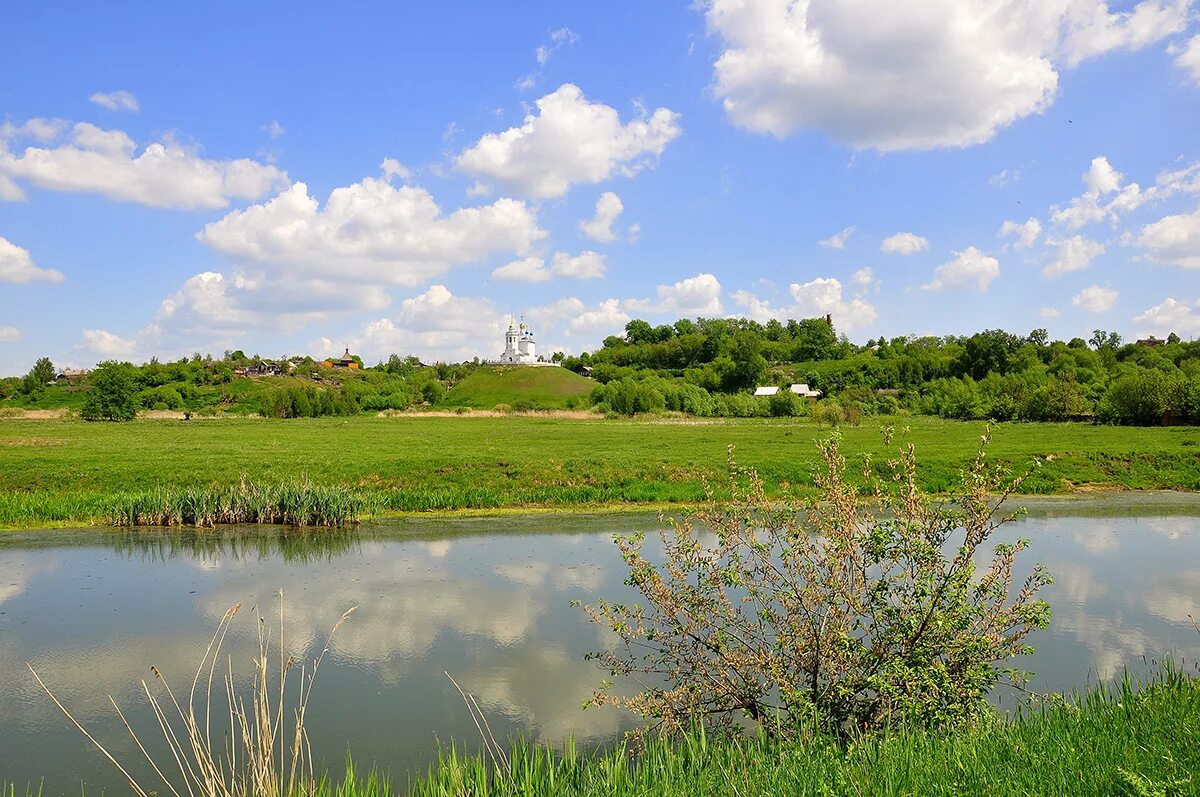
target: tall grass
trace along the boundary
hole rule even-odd
[[[409,780],[409,797],[448,797],[452,795],[549,797],[643,795],[733,795],[1133,795],[1180,796],[1200,793],[1200,681],[1168,667],[1159,676],[1137,689],[1130,679],[1022,712],[1009,721],[998,717],[980,725],[950,732],[920,731],[886,733],[845,744],[826,739],[800,743],[775,742],[767,737],[714,737],[698,727],[675,742],[653,736],[636,755],[624,745],[597,754],[581,754],[570,742],[558,750],[550,746],[517,742],[502,766],[488,753],[469,754],[451,746],[422,777]],[[343,787],[345,794],[374,795]]]
[[[321,653],[311,662],[298,662],[286,653],[283,594],[279,592],[278,666],[271,672],[271,643],[265,618],[258,616],[258,647],[248,699],[236,689],[233,659],[229,657],[226,671],[219,673],[222,646],[241,604],[233,606],[224,614],[197,668],[188,692],[176,695],[159,669],[150,667],[160,687],[153,689],[144,680],[140,683],[169,754],[152,754],[112,697],[113,708],[164,790],[143,787],[144,780],[130,771],[128,762],[119,761],[77,721],[29,664],[34,679],[67,718],[125,778],[136,797],[151,797],[168,791],[176,797],[288,797],[328,792],[327,780],[315,770],[315,760],[306,729],[307,709],[317,674],[337,630],[355,609],[350,608],[334,623]],[[292,707],[285,707],[288,677],[291,670],[298,669],[299,691]],[[363,786],[379,782],[368,777]],[[216,741],[213,732],[214,722],[217,726]]]
[[[257,484],[244,480],[235,485],[208,487],[158,487],[139,492],[123,493],[113,497],[108,509],[110,523],[119,526],[182,526],[211,527],[221,524],[280,524],[294,526],[343,526],[357,522],[365,515],[374,514],[380,506],[379,498],[366,493],[300,480],[291,480],[273,484]]]
[[[748,797],[752,795],[793,795],[797,797],[955,795],[1128,795],[1132,797],[1182,797],[1200,792],[1200,680],[1169,669],[1139,688],[1127,679],[1002,719],[947,733],[920,731],[885,734],[845,745],[826,739],[793,744],[760,737],[715,737],[698,727],[675,742],[652,736],[636,754],[623,744],[600,751],[582,751],[570,740],[560,747],[517,740],[500,763],[492,752],[468,752],[463,746],[446,746],[425,772],[399,780],[376,769],[361,771],[351,759],[340,782],[318,775],[296,784],[288,797],[566,797]],[[273,785],[261,794],[283,797]],[[2,797],[20,797],[10,785]],[[216,797],[227,793],[199,791]]]

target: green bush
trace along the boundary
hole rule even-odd
[[[666,401],[663,393],[650,384],[627,378],[611,381],[594,389],[591,395],[593,402],[601,407],[602,412],[611,412],[628,416],[641,413],[663,412],[666,408]]]
[[[288,418],[342,416],[357,414],[361,409],[353,396],[340,390],[319,390],[311,386],[302,386],[272,391],[263,397],[260,411],[265,417]]]
[[[171,410],[180,410],[184,405],[184,400],[179,390],[173,385],[165,385],[158,387],[152,388],[141,391],[139,401],[142,407],[154,409]]]
[[[80,413],[82,419],[90,421],[130,421],[136,417],[138,391],[133,365],[112,361],[107,361],[99,364],[91,376],[90,386]]]
[[[841,405],[836,401],[832,399],[827,399],[818,402],[812,412],[812,416],[813,420],[820,424],[832,427],[840,426],[846,419],[845,411]]]
[[[939,504],[918,487],[916,459],[910,446],[864,489],[852,485],[835,437],[818,445],[824,463],[805,511],[769,499],[756,472],[738,468],[730,456],[726,495],[718,499],[710,487],[704,507],[660,527],[657,543],[647,547],[645,532],[615,537],[632,586],[641,592],[639,603],[601,601],[584,609],[589,618],[616,636],[620,643],[589,655],[608,675],[588,704],[623,706],[651,721],[634,733],[684,734],[701,724],[726,733],[752,722],[763,735],[796,739],[822,736],[854,740],[890,729],[939,729],[976,722],[992,715],[986,695],[1005,676],[1019,685],[1023,675],[1008,668],[1014,658],[1033,652],[1026,637],[1049,624],[1050,608],[1036,593],[1052,579],[1040,564],[1014,585],[1016,556],[1030,544],[1026,539],[984,547],[1003,522],[992,496],[1020,486],[989,466],[980,449],[972,467],[961,474],[961,493],[950,502]]]
[[[804,400],[785,388],[769,398],[768,403],[770,415],[774,417],[794,417],[803,414]]]

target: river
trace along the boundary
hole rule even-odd
[[[336,773],[351,750],[360,768],[373,762],[400,775],[429,766],[440,744],[456,739],[473,746],[478,734],[446,671],[477,698],[498,738],[519,734],[546,741],[606,742],[634,724],[632,718],[615,709],[579,708],[603,675],[581,657],[606,641],[569,601],[630,596],[612,534],[656,526],[655,517],[642,515],[575,516],[537,515],[517,518],[388,521],[350,532],[291,534],[257,528],[196,532],[67,530],[0,534],[0,781],[53,794],[78,794],[81,780],[91,793],[126,790],[122,776],[65,720],[25,669],[30,661],[66,706],[120,759],[146,770],[107,699],[110,694],[148,739],[156,732],[140,682],[157,665],[177,692],[185,690],[220,618],[233,603],[243,604],[226,646],[239,673],[247,673],[256,643],[254,613],[260,607],[277,629],[279,589],[285,596],[287,649],[306,660],[321,652],[331,625],[350,606],[359,607],[334,638],[308,711],[311,743]],[[1056,580],[1043,593],[1055,610],[1050,630],[1033,636],[1038,651],[1017,664],[1037,674],[1030,687],[1063,692],[1119,676],[1124,668],[1143,673],[1165,655],[1184,660],[1190,669],[1200,657],[1200,636],[1187,616],[1200,617],[1200,495],[1150,494],[1078,499],[1021,499],[1029,514],[1004,532],[1034,540],[1023,562],[1044,561]],[[1016,695],[999,691],[994,698],[1003,710],[1011,707]]]

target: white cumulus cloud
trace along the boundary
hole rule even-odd
[[[1013,246],[1017,249],[1026,249],[1032,246],[1038,239],[1042,231],[1042,224],[1036,217],[1032,217],[1023,223],[1006,220],[1003,224],[998,235],[1003,238],[1011,237],[1015,239]]]
[[[19,341],[22,337],[22,333],[19,328],[11,326],[0,327],[0,343],[7,343]]]
[[[1072,300],[1072,304],[1093,313],[1101,313],[1110,310],[1115,304],[1119,294],[1117,290],[1105,288],[1098,285],[1092,285],[1079,292]]]
[[[59,270],[38,267],[28,251],[0,236],[0,283],[25,284],[37,281],[55,283],[61,283],[66,278]]]
[[[597,201],[594,217],[580,222],[580,226],[584,234],[591,239],[601,242],[612,242],[617,237],[611,227],[623,212],[624,208],[622,201],[616,193],[609,191],[602,194]]]
[[[849,300],[844,299],[842,282],[835,278],[818,278],[805,283],[793,283],[789,285],[790,304],[776,306],[745,290],[735,291],[732,296],[735,303],[746,309],[745,316],[757,321],[800,319],[832,315],[836,329],[847,331],[868,326],[875,322],[878,315],[875,307],[864,299],[857,296]]]
[[[533,197],[553,198],[565,195],[573,184],[602,182],[615,174],[631,176],[653,163],[680,133],[677,114],[664,107],[623,124],[616,109],[602,103],[589,101],[577,86],[567,83],[537,101],[537,112],[528,114],[521,126],[483,136],[476,144],[461,152],[456,161],[459,169],[482,180],[491,181],[511,190]]]
[[[402,180],[407,180],[413,176],[412,170],[396,159],[388,157],[383,159],[379,167],[387,179],[397,177]]]
[[[1164,197],[1181,189],[1182,183],[1168,186],[1161,181],[1171,179],[1171,174],[1160,176],[1160,184],[1143,190],[1137,182],[1125,184],[1123,174],[1113,168],[1106,157],[1098,156],[1092,160],[1088,170],[1082,177],[1087,190],[1065,206],[1055,206],[1051,208],[1051,217],[1054,222],[1072,229],[1076,229],[1105,220],[1116,223],[1124,213],[1134,210],[1153,199]]]
[[[706,13],[709,28],[721,38],[724,48],[715,65],[715,92],[735,125],[781,138],[805,129],[816,129],[852,146],[886,151],[968,146],[989,140],[998,130],[1050,106],[1057,93],[1060,69],[1112,50],[1140,48],[1185,29],[1190,0],[1144,0],[1128,12],[1112,12],[1104,0],[930,0],[900,4],[887,0],[709,0]]]
[[[1172,332],[1188,337],[1200,336],[1200,300],[1193,303],[1167,298],[1163,302],[1148,309],[1134,318],[1145,332],[1165,338]]]
[[[459,361],[478,356],[485,358],[497,356],[502,348],[502,333],[507,321],[490,299],[455,296],[445,285],[435,284],[420,294],[403,300],[394,318],[380,318],[363,325],[360,331],[337,341],[327,338],[315,342],[316,347],[329,352],[339,351],[345,345],[369,361],[381,360],[392,353],[413,354],[426,361]]]
[[[925,290],[938,291],[936,290],[973,288],[983,292],[999,274],[999,262],[996,258],[989,256],[973,246],[956,253],[954,259],[940,266],[935,270],[933,281],[921,287]]]
[[[563,252],[555,252],[548,267],[543,258],[534,256],[523,258],[509,263],[496,269],[492,273],[493,278],[503,281],[532,283],[545,282],[555,277],[563,277],[579,279],[595,279],[603,277],[606,272],[605,256],[590,250],[586,250],[577,255],[573,256]]]
[[[640,299],[626,300],[625,307],[630,311],[640,313],[672,314],[677,317],[702,316],[711,317],[720,315],[723,311],[720,299],[722,287],[718,279],[710,273],[704,273],[681,280],[671,285],[660,285],[656,287],[656,300]]]
[[[875,282],[873,270],[869,267],[864,267],[852,273],[851,280],[853,283],[862,287],[866,287],[871,285]]]
[[[1143,226],[1135,242],[1145,249],[1148,257],[1157,262],[1189,268],[1200,268],[1200,210],[1187,214],[1170,215],[1150,224]]]
[[[119,90],[112,92],[97,92],[88,99],[93,103],[112,111],[119,111],[124,110],[139,111],[139,103],[133,94],[124,90]]]
[[[247,327],[256,323],[256,317],[241,305],[235,293],[238,287],[247,287],[238,280],[228,280],[223,274],[215,272],[203,272],[189,278],[179,290],[161,302],[156,322],[172,324],[180,334],[190,336],[217,333],[244,334]]]
[[[581,279],[597,279],[603,277],[606,272],[605,255],[589,250],[585,250],[573,256],[563,252],[556,252],[552,258],[551,271],[553,275]]]
[[[188,209],[221,209],[235,199],[257,199],[287,182],[286,174],[275,167],[249,159],[207,160],[168,136],[139,150],[133,139],[121,130],[106,130],[82,121],[70,127],[68,132],[60,126],[55,146],[28,146],[21,152],[12,152],[8,145],[21,136],[0,136],[0,197],[17,200],[23,196],[17,181],[25,181],[48,190],[100,194],[114,200],[134,202],[149,206]]]
[[[524,253],[546,234],[538,225],[535,211],[520,201],[506,198],[485,206],[464,208],[445,215],[426,189],[410,185],[394,186],[385,179],[365,178],[361,182],[332,190],[323,208],[302,183],[297,183],[265,203],[234,211],[205,227],[196,238],[242,266],[255,266],[291,276],[307,276],[365,283],[413,286],[457,266],[482,260],[496,253]]]
[[[575,336],[591,336],[596,337],[617,333],[623,330],[625,325],[632,319],[620,306],[620,302],[616,299],[607,299],[592,307],[586,307],[568,321],[568,334]]]
[[[1077,235],[1065,240],[1046,241],[1056,247],[1053,262],[1043,269],[1043,274],[1048,277],[1055,277],[1067,273],[1086,269],[1096,257],[1104,253],[1106,247],[1098,242]]]
[[[134,340],[123,338],[106,330],[83,330],[82,335],[82,341],[78,348],[102,360],[114,359],[134,361],[138,359],[138,347]]]
[[[880,245],[882,252],[907,256],[928,249],[928,239],[910,232],[900,232],[885,238]]]
[[[549,281],[553,276],[550,270],[545,265],[544,258],[532,256],[513,261],[492,271],[492,278],[502,281],[533,283]]]

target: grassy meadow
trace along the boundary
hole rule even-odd
[[[114,504],[146,491],[181,488],[226,488],[244,481],[264,485],[293,481],[343,488],[372,496],[372,505],[393,512],[559,508],[593,508],[694,502],[703,498],[702,476],[719,477],[724,471],[727,446],[736,446],[738,463],[758,469],[773,495],[797,495],[806,491],[816,462],[815,441],[831,432],[806,420],[585,419],[538,416],[436,417],[416,415],[277,420],[250,418],[199,420],[144,419],[126,424],[87,423],[71,419],[0,419],[0,527],[112,520]],[[1093,489],[1200,489],[1200,431],[1185,427],[1147,428],[1022,423],[994,426],[990,457],[1022,471],[1039,462],[1026,492],[1060,494]],[[853,459],[871,453],[880,465],[887,454],[879,428],[893,423],[897,437],[915,443],[921,464],[920,480],[925,488],[942,493],[953,488],[958,470],[973,456],[985,425],[923,417],[869,418],[861,426],[842,428],[843,452]]]

